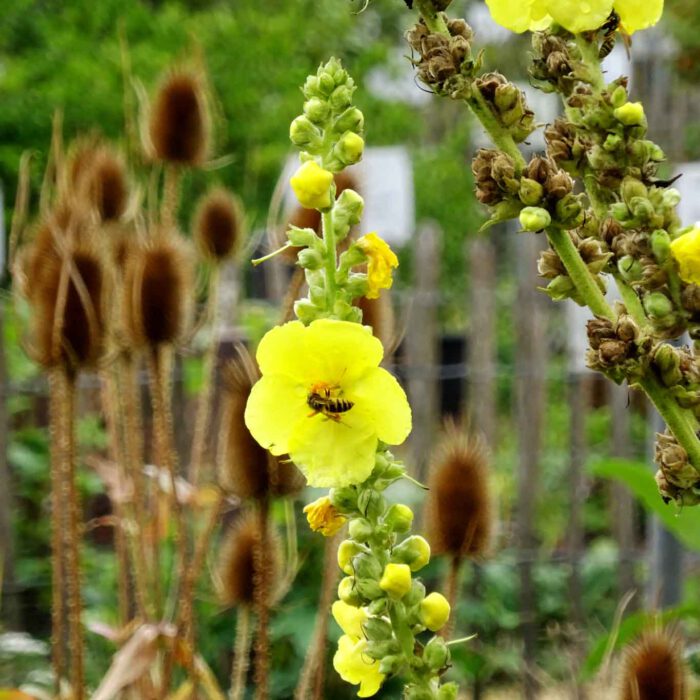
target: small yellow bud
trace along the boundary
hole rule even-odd
[[[395,532],[401,533],[408,532],[411,528],[414,517],[413,511],[407,506],[403,504],[393,504],[390,508],[385,517],[385,523]]]
[[[311,503],[304,507],[303,511],[306,515],[310,527],[314,532],[319,532],[325,536],[331,536],[335,534],[342,528],[346,521],[346,518],[338,512],[332,504],[329,496],[324,496]]]
[[[361,603],[359,595],[356,589],[355,580],[354,576],[345,576],[340,582],[338,586],[338,598],[350,606],[358,607]]]
[[[351,165],[357,163],[362,157],[364,149],[364,142],[363,138],[354,132],[348,131],[340,139],[336,146],[336,153],[344,165]]]
[[[680,236],[671,242],[670,246],[672,254],[678,265],[680,278],[685,282],[689,284],[700,284],[700,227],[696,227]]]
[[[627,102],[627,103],[615,109],[613,113],[616,119],[626,126],[643,126],[646,122],[644,109],[641,102]]]
[[[315,161],[311,160],[304,163],[297,171],[290,181],[291,186],[301,205],[306,208],[323,210],[329,208],[332,204],[330,189],[333,182],[333,174],[321,167]]]
[[[379,584],[381,589],[388,593],[392,598],[399,599],[411,590],[411,571],[409,566],[405,564],[388,563],[385,568]]]
[[[445,624],[449,618],[450,612],[450,606],[446,598],[441,593],[433,592],[424,598],[420,605],[421,618],[428,629],[435,632],[441,629]]]
[[[534,207],[530,206],[525,208],[521,211],[519,219],[523,230],[531,232],[538,232],[545,228],[551,224],[551,216],[548,211],[540,207]]]
[[[354,571],[352,564],[352,559],[362,551],[362,547],[352,540],[344,540],[338,548],[337,559],[339,567],[343,572],[349,575],[352,575]]]

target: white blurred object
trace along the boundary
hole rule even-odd
[[[674,186],[681,194],[681,200],[677,210],[683,226],[693,225],[695,222],[700,221],[700,199],[697,195],[700,190],[700,162],[689,162],[678,164],[675,169],[675,174],[682,174],[682,177],[675,181]]]

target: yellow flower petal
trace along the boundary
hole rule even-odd
[[[645,29],[654,25],[659,21],[662,15],[664,7],[664,0],[615,0],[614,7],[620,18],[622,26],[627,33],[631,34],[639,30]]]
[[[670,243],[671,251],[679,266],[679,275],[684,282],[694,284],[700,284],[700,227],[697,226]]]
[[[316,415],[296,424],[290,435],[288,452],[299,468],[305,475],[310,486],[321,487],[340,487],[361,483],[368,478],[374,466],[378,438],[373,426],[358,412],[353,413],[354,408],[336,421],[321,414]]]
[[[330,189],[333,182],[333,174],[321,167],[315,161],[311,160],[304,163],[290,180],[290,184],[301,205],[306,208],[322,210],[330,207],[332,203]]]
[[[312,380],[313,370],[306,355],[308,349],[306,328],[301,321],[293,321],[273,328],[263,337],[257,348],[256,357],[262,375],[273,374],[284,375],[299,381]]]
[[[307,519],[310,527],[313,531],[319,532],[327,537],[332,536],[340,530],[348,519],[336,510],[328,496],[323,496],[304,507],[303,512],[307,515]]]
[[[485,0],[495,22],[512,31],[520,33],[530,30],[531,31],[543,30],[549,26],[552,20],[547,11],[548,5],[548,0]]]
[[[411,410],[405,392],[394,377],[385,369],[378,367],[367,372],[353,384],[348,385],[347,392],[349,398],[355,401],[356,405],[368,413],[368,419],[372,421],[375,426],[379,439],[389,444],[396,445],[401,444],[407,437],[411,430]]]
[[[600,28],[607,20],[613,8],[613,0],[550,0],[548,8],[550,14],[557,23],[572,33],[579,33]]]
[[[345,635],[358,638],[364,638],[364,633],[362,626],[370,616],[364,608],[358,608],[350,605],[340,600],[333,602],[332,609],[332,614],[335,620],[342,630]]]
[[[333,664],[335,669],[343,680],[354,685],[360,685],[357,697],[371,697],[377,693],[384,679],[384,675],[379,672],[379,662],[371,659],[364,653],[367,645],[364,639],[358,639],[344,634],[338,641],[338,649],[334,657]]]
[[[275,455],[288,454],[290,437],[296,426],[310,411],[306,403],[307,395],[305,386],[285,376],[275,375],[265,375],[252,388],[245,410],[245,423],[256,441]]]

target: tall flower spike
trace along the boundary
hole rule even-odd
[[[480,557],[488,552],[494,527],[494,517],[489,482],[489,473],[486,449],[480,439],[466,434],[453,424],[447,424],[441,441],[433,457],[428,483],[429,490],[426,502],[426,527],[434,554],[447,554],[457,557]]]

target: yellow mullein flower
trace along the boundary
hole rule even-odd
[[[338,648],[333,660],[334,667],[344,681],[354,685],[359,685],[358,697],[371,697],[377,693],[385,677],[379,670],[379,662],[368,657],[365,652],[367,645],[361,625],[369,618],[365,609],[351,606],[342,601],[336,601],[332,607],[332,615],[345,634],[339,638]]]
[[[307,519],[310,527],[314,532],[319,532],[325,536],[332,536],[338,532],[343,526],[347,519],[335,509],[328,496],[324,496],[309,504],[304,507],[303,512],[307,515]]]
[[[600,28],[607,20],[613,8],[613,0],[549,0],[548,5],[549,13],[556,22],[573,34]]]
[[[691,231],[682,235],[670,243],[671,251],[679,266],[679,275],[684,282],[694,284],[700,284],[700,226],[696,225]]]
[[[370,328],[355,323],[321,318],[306,326],[297,320],[274,328],[265,335],[257,349],[257,359],[263,377],[253,386],[245,411],[245,422],[255,439],[274,455],[288,454],[306,476],[309,485],[321,487],[340,487],[363,482],[373,470],[378,441],[395,445],[403,442],[411,430],[411,412],[405,393],[393,376],[379,365],[383,356],[382,343],[373,336]]]
[[[290,180],[290,184],[301,205],[306,208],[323,210],[329,208],[332,202],[330,190],[334,175],[321,167],[315,161],[311,160],[304,163]]]
[[[400,599],[410,591],[412,586],[411,569],[408,565],[399,563],[388,563],[385,568],[381,579],[379,583],[380,588],[386,592],[393,598]]]
[[[645,29],[654,25],[659,21],[662,15],[664,7],[664,0],[626,0],[615,0],[614,5],[614,9],[618,13],[622,27],[629,35],[639,30]]]
[[[549,0],[486,0],[486,3],[495,22],[512,31],[519,33],[527,31],[536,31],[545,29],[551,24],[552,19],[548,12]]]
[[[368,258],[368,270],[367,274],[368,290],[365,296],[369,299],[375,299],[379,297],[380,290],[391,288],[393,281],[391,271],[399,265],[398,259],[387,243],[373,232],[360,237],[356,244]]]
[[[446,623],[449,618],[451,609],[448,601],[441,593],[433,592],[426,596],[420,604],[421,617],[426,627],[433,632],[440,630]]]

